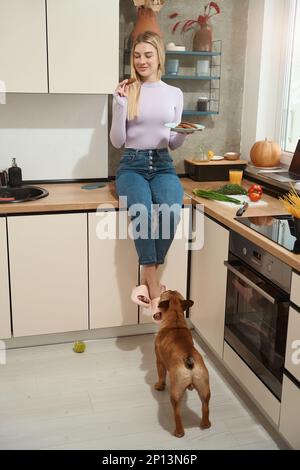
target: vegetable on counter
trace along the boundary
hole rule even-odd
[[[201,197],[207,199],[234,203],[240,205],[241,201],[237,199],[228,196],[215,191],[211,191],[198,189],[194,189],[193,192],[196,196]]]
[[[261,199],[261,195],[258,193],[253,192],[248,194],[249,199],[253,202],[256,202]]]
[[[215,190],[216,193],[227,195],[247,195],[247,190],[241,186],[237,184],[226,184]]]
[[[248,190],[248,195],[249,199],[253,202],[257,202],[262,196],[263,190],[261,186],[257,184],[253,184]]]
[[[248,190],[248,194],[250,192],[256,192],[260,194],[264,193],[263,192],[263,190],[261,186],[257,184],[253,184]]]

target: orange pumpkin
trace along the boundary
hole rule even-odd
[[[266,138],[265,141],[259,141],[255,143],[251,149],[250,153],[250,157],[253,164],[258,167],[271,167],[276,166],[280,163],[281,150],[279,144],[273,141],[268,141]]]

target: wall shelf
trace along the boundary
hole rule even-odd
[[[221,52],[207,52],[189,51],[172,51],[166,50],[166,55],[176,55],[197,56],[210,57],[217,56],[221,56]],[[129,50],[128,52],[130,52]]]
[[[187,75],[177,75],[167,74],[169,75],[165,75],[161,78],[168,80],[176,79],[179,80],[220,80],[221,77],[219,76],[215,76],[209,75],[211,76],[204,75],[206,76]]]
[[[182,115],[191,116],[204,116],[213,115],[217,115],[220,113],[216,111],[203,111],[187,110],[183,110],[183,111]]]
[[[177,67],[178,74],[166,73],[161,79],[171,82],[175,80],[184,81],[184,85],[182,84],[186,107],[183,111],[183,115],[188,116],[197,116],[201,117],[219,115],[220,99],[221,65],[222,47],[222,40],[213,41],[213,49],[211,52],[193,51],[166,51],[166,70],[168,70],[168,60],[178,59],[179,63]],[[208,98],[208,105],[206,111],[198,111],[195,97],[196,93]],[[196,75],[197,63],[201,59],[209,62],[208,69],[210,73],[203,75]],[[123,76],[125,78],[129,77],[130,70],[128,56],[130,50],[124,49]],[[188,81],[192,81],[190,87],[187,86]],[[168,71],[173,71],[173,67]],[[191,109],[195,105],[195,110]]]

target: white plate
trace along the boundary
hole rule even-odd
[[[180,123],[167,123],[166,122],[165,127],[169,128],[173,131],[179,133],[183,133],[183,134],[187,133],[191,133],[199,131],[201,131],[206,127],[202,125],[194,123],[193,124],[197,126],[197,129],[191,128],[186,129],[182,128],[178,128],[177,125]]]
[[[284,168],[280,166],[266,167],[258,167],[254,165],[250,165],[257,169],[261,171],[268,170],[278,170],[280,169],[284,171]]]
[[[210,158],[210,161],[216,161],[223,160],[224,158],[223,156],[215,155],[213,156],[215,157]]]

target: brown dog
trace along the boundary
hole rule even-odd
[[[155,385],[155,390],[164,390],[167,370],[169,372],[170,386],[170,395],[171,401],[174,411],[175,422],[176,426],[174,434],[177,437],[182,437],[184,433],[181,415],[180,406],[181,400],[186,389],[192,390],[196,388],[202,403],[202,419],[200,425],[201,429],[208,428],[212,425],[209,420],[209,404],[210,396],[209,377],[207,369],[199,352],[194,348],[192,336],[184,317],[184,312],[187,308],[192,306],[194,302],[190,300],[185,300],[179,292],[169,290],[162,293],[158,307],[162,310],[154,315],[155,321],[160,321],[160,328],[155,341],[155,348],[157,363],[158,381]]]

